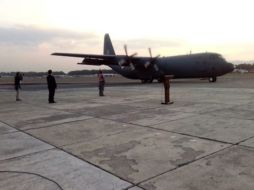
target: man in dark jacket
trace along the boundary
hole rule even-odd
[[[19,92],[21,88],[21,85],[20,84],[23,79],[23,77],[21,73],[19,72],[17,72],[15,77],[14,80],[14,84],[16,92],[16,101],[21,101],[21,99],[19,97]]]
[[[55,78],[52,74],[52,70],[48,70],[47,82],[49,93],[49,95],[48,99],[49,103],[56,103],[54,100],[55,88],[56,90],[57,86]]]

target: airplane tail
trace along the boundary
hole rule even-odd
[[[109,34],[105,34],[104,39],[104,53],[103,51],[104,55],[115,55],[115,52],[110,38]]]

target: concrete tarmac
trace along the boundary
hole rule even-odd
[[[217,83],[209,83],[204,80],[175,80],[171,85],[171,99],[175,103],[170,105],[162,105],[164,90],[161,84],[156,83],[142,85],[138,83],[122,83],[111,85],[107,84],[105,88],[105,97],[99,97],[97,85],[85,85],[65,84],[63,88],[59,86],[55,96],[56,104],[47,104],[48,91],[42,86],[25,86],[21,92],[21,101],[16,103],[14,90],[5,85],[0,87],[0,190],[7,190],[93,190],[204,190],[241,190],[254,190],[254,87],[254,78],[235,77],[231,78],[226,76],[219,79]]]

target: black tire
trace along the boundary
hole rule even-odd
[[[141,79],[141,83],[143,84],[148,83],[152,83],[153,81],[153,79]]]
[[[153,81],[153,79],[148,79],[147,81],[148,83],[152,83]]]
[[[217,81],[217,77],[216,76],[214,77],[209,77],[209,82],[216,82]]]
[[[162,83],[163,82],[163,78],[159,78],[157,79],[158,83]]]

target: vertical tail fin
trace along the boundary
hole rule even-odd
[[[115,53],[111,40],[109,36],[109,34],[105,34],[104,39],[104,53],[103,51],[104,55],[115,55]]]

